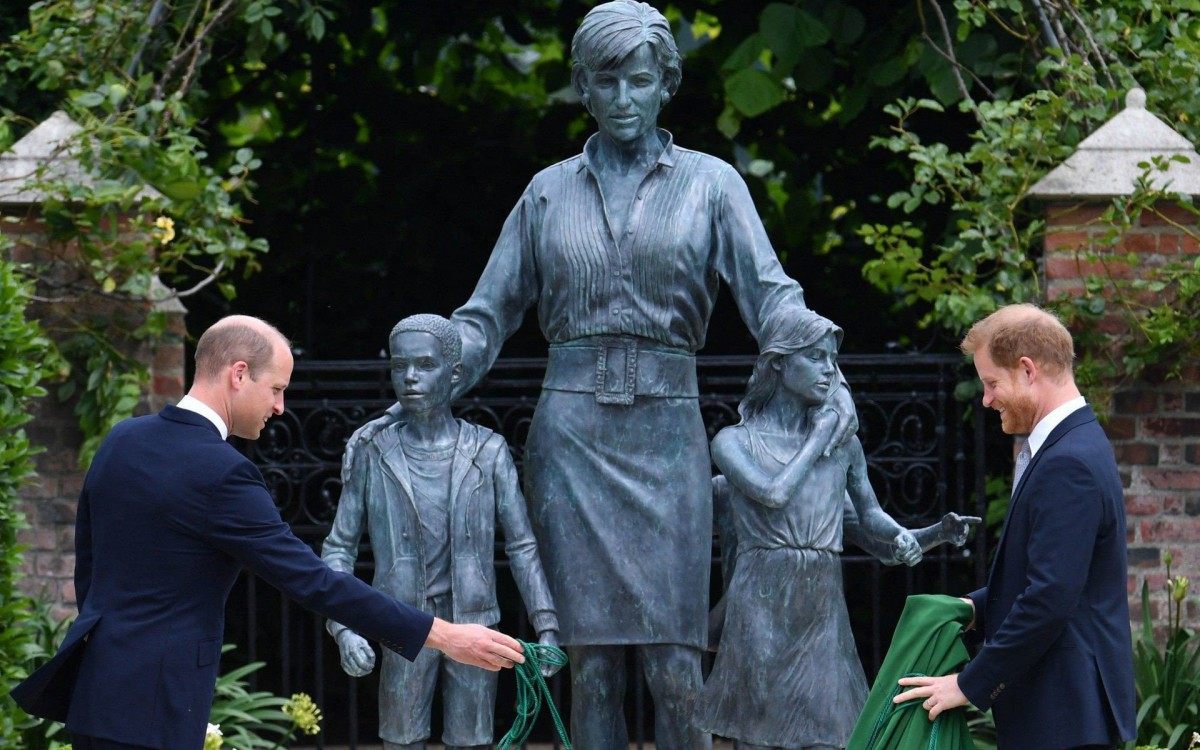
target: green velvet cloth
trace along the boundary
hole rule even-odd
[[[915,595],[908,598],[885,659],[847,746],[847,750],[975,750],[967,728],[964,707],[942,713],[933,723],[918,699],[898,705],[892,703],[893,697],[903,690],[896,683],[904,676],[941,676],[959,671],[969,658],[961,637],[963,628],[971,622],[973,612],[969,604],[955,597],[936,595]]]

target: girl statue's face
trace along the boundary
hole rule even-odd
[[[833,332],[828,332],[818,342],[776,360],[780,373],[780,384],[782,389],[809,403],[814,404],[824,402],[837,381],[837,344]]]

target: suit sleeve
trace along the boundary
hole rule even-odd
[[[1078,605],[1088,574],[1096,538],[1102,521],[1101,490],[1088,466],[1074,456],[1047,456],[1028,481],[1020,499],[1028,504],[1027,574],[1024,589],[976,657],[963,670],[959,677],[959,686],[973,705],[982,710],[987,710],[1010,682],[1028,673],[1060,635]],[[986,600],[986,590],[972,594],[979,614],[979,596]]]
[[[506,444],[500,436],[495,436],[494,484],[496,491],[496,510],[505,538],[505,549],[516,583],[528,610],[531,623],[539,634],[549,630],[558,630],[558,621],[533,532],[526,512],[525,501],[520,491],[515,467]]]
[[[303,542],[297,538],[280,516],[257,469],[248,461],[239,461],[219,482],[214,490],[207,520],[207,541],[232,556],[257,575],[305,608],[338,622],[413,661],[426,641],[433,617],[382,594],[350,574],[332,570]]]
[[[341,474],[342,490],[332,527],[322,546],[322,559],[333,570],[353,575],[360,541],[365,527],[365,505],[369,484],[367,455],[371,450],[365,446],[361,450],[352,454],[348,452],[344,458]],[[327,630],[334,638],[347,627],[334,620],[328,620]]]
[[[79,498],[75,522],[75,562],[74,583],[77,607],[78,611],[82,612],[92,579],[92,565],[93,559],[89,494],[86,483]]]

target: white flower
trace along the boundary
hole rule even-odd
[[[222,743],[222,732],[218,724],[208,723],[204,741],[203,750],[220,750]]]

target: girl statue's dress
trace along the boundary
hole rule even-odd
[[[727,596],[724,628],[716,661],[696,709],[705,730],[748,743],[778,747],[845,746],[869,690],[855,647],[843,593],[841,564],[843,501],[849,452],[861,449],[855,440],[814,463],[811,480],[783,507],[773,508],[752,499],[731,483],[729,495],[738,544],[737,560]],[[731,429],[764,469],[777,473],[796,453],[794,441],[741,425]]]

